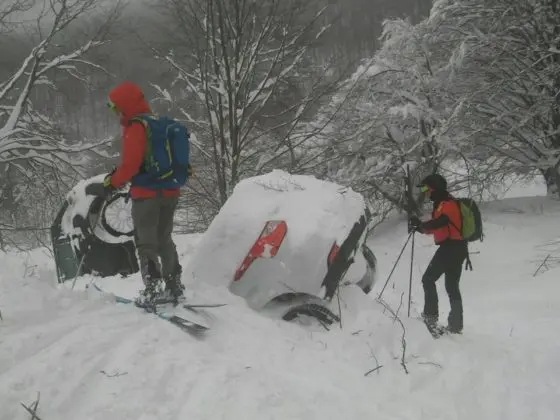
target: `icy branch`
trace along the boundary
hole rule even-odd
[[[38,407],[40,398],[40,394],[38,391],[37,395],[37,399],[32,403],[33,404],[27,405],[22,402],[20,402],[21,406],[31,415],[31,420],[41,420],[41,419],[37,414]]]

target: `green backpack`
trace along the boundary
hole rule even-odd
[[[484,236],[483,231],[482,217],[478,206],[474,200],[470,198],[454,198],[460,208],[461,220],[461,233],[462,237],[465,241],[472,242],[478,240],[482,241]]]

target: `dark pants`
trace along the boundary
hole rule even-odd
[[[135,231],[135,242],[140,260],[141,274],[145,284],[148,278],[161,277],[166,279],[177,271],[179,266],[178,257],[175,244],[172,238],[174,216],[178,201],[178,197],[157,197],[148,199],[135,199],[132,203],[132,215]]]
[[[460,241],[447,241],[440,245],[425,272],[422,279],[425,297],[424,311],[424,315],[436,321],[439,317],[438,300],[436,281],[443,275],[445,275],[445,286],[450,302],[451,310],[448,317],[448,325],[450,329],[461,331],[463,327],[463,311],[461,294],[459,288],[459,284],[462,271],[462,266],[468,254],[468,250],[466,242]]]

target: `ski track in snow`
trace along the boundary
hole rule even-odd
[[[38,251],[28,256],[0,254],[0,309],[4,318],[0,325],[0,420],[30,419],[19,403],[30,403],[41,393],[38,413],[42,420],[205,419],[424,419],[435,420],[508,419],[557,419],[560,414],[560,360],[558,356],[560,323],[558,300],[560,268],[552,268],[533,278],[541,254],[537,246],[560,237],[560,204],[537,198],[508,200],[484,207],[486,241],[471,246],[474,271],[464,273],[461,282],[465,311],[465,334],[433,340],[417,317],[423,307],[421,275],[435,249],[427,237],[417,236],[411,318],[406,317],[410,253],[406,251],[383,297],[398,312],[406,326],[408,376],[401,367],[401,328],[375,300],[406,238],[405,223],[389,223],[369,242],[380,263],[377,285],[369,297],[346,290],[342,296],[343,328],[327,332],[274,320],[250,310],[242,300],[230,294],[225,288],[201,284],[185,278],[193,302],[228,303],[227,307],[211,309],[213,328],[203,340],[193,338],[173,325],[126,305],[115,305],[110,297],[84,288],[91,278],[80,278],[74,291],[68,290],[70,285],[57,286],[51,261]],[[103,288],[119,282],[114,291],[133,293],[140,287],[137,275],[130,279],[96,279]],[[449,307],[442,280],[438,284],[441,320],[444,324]],[[193,239],[178,239],[185,264]],[[376,358],[382,367],[367,376],[363,374],[377,366]],[[29,260],[41,268],[28,270]]]

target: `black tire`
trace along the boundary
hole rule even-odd
[[[321,324],[331,325],[335,322],[339,322],[340,318],[327,308],[319,304],[315,303],[304,303],[306,304],[299,305],[289,309],[283,316],[282,319],[286,321],[292,321],[300,315],[304,315],[316,318]]]

